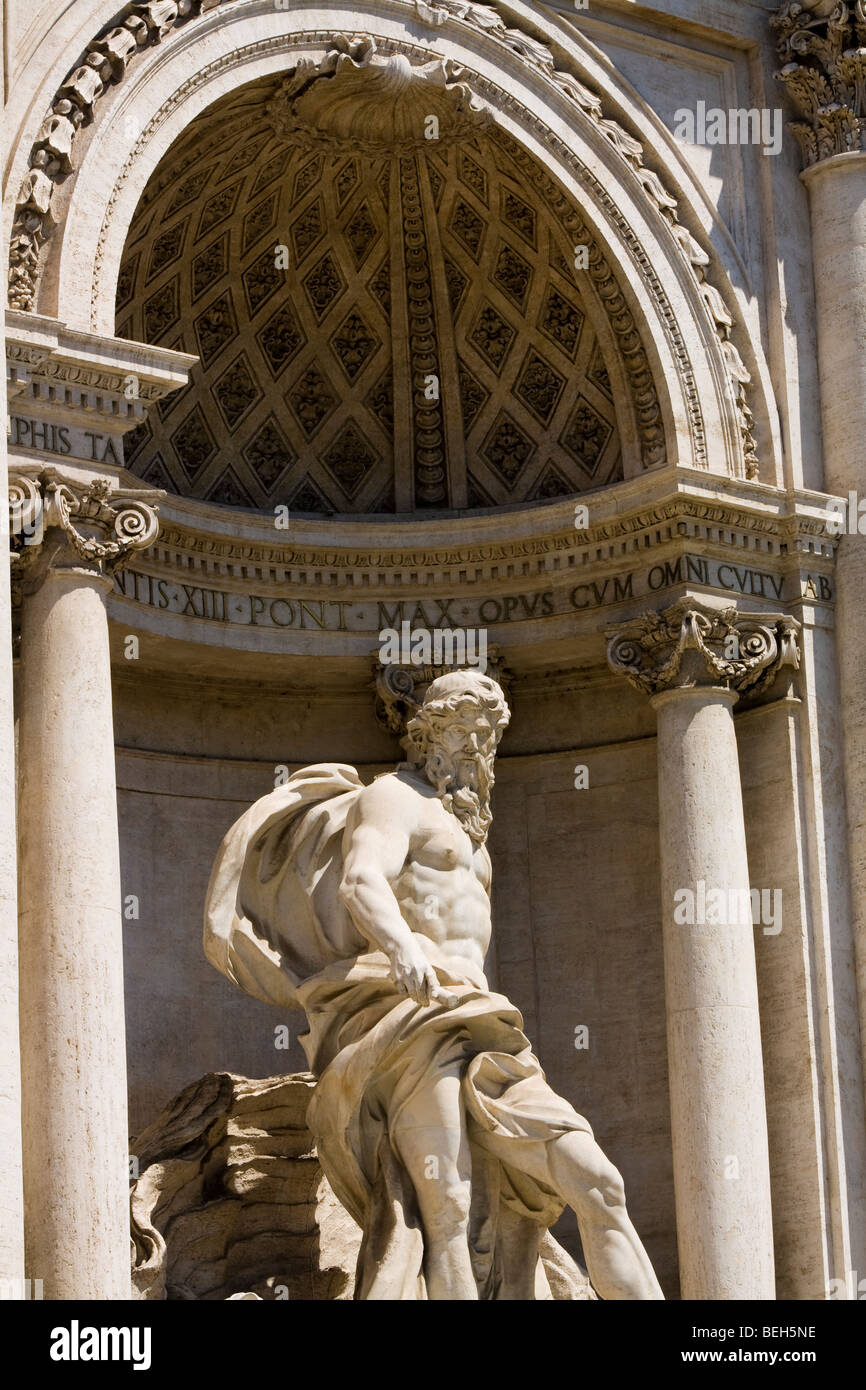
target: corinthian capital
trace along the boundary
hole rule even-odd
[[[739,614],[734,606],[720,610],[692,598],[679,600],[661,613],[651,612],[608,632],[608,661],[613,669],[624,674],[637,689],[652,695],[677,687],[720,686],[752,695],[770,686],[782,666],[799,667],[798,622],[788,616]]]
[[[776,75],[784,83],[802,118],[789,126],[800,144],[806,167],[834,155],[866,148],[866,0],[787,0],[770,22],[778,33],[778,53],[784,65]]]
[[[147,548],[155,540],[159,529],[156,502],[166,494],[159,490],[113,490],[105,478],[85,482],[64,476],[50,467],[36,476],[13,474],[10,478],[10,550],[15,578],[39,582],[51,565],[83,565],[110,577],[137,551]]]

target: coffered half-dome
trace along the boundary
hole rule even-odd
[[[446,62],[413,67],[405,57],[366,50],[247,85],[191,123],[150,178],[130,227],[117,288],[118,335],[199,355],[189,386],[167,399],[127,441],[127,466],[155,486],[212,502],[263,510],[284,502],[298,512],[368,514],[501,506],[582,493],[622,478],[624,461],[614,384],[628,380],[617,339],[584,272],[575,269],[574,213],[555,184],[487,114]]]

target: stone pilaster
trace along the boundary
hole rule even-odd
[[[7,1296],[23,1296],[25,1274],[23,1209],[18,982],[17,857],[16,806],[12,790],[15,785],[15,729],[13,687],[11,603],[9,570],[5,563],[0,568],[0,779],[6,791],[0,800],[0,1286]],[[5,430],[0,441],[0,488],[6,489],[8,470]],[[7,412],[6,371],[0,380],[0,416],[5,420]],[[0,543],[5,551],[8,547],[8,529],[5,515],[0,526]],[[0,76],[4,60],[0,52]]]
[[[608,662],[651,698],[658,715],[659,810],[666,1009],[675,1193],[682,1298],[703,1300],[772,1299],[775,1294],[768,1144],[748,863],[733,708],[741,692],[758,690],[773,680],[782,662],[797,664],[796,625],[791,619],[759,620],[685,598],[661,613],[652,613],[609,633]]]
[[[774,20],[783,66],[778,74],[802,117],[790,126],[802,149],[805,167],[802,177],[809,191],[826,491],[846,497],[848,513],[837,553],[837,631],[851,875],[853,931],[857,964],[862,1066],[866,1075],[866,684],[866,667],[862,655],[866,642],[866,534],[866,517],[857,511],[866,498],[866,353],[862,350],[866,337],[866,8],[861,1],[801,0],[784,5]]]
[[[126,1078],[120,882],[110,664],[106,602],[113,572],[134,552],[150,544],[158,531],[153,492],[111,492],[107,480],[82,483],[48,468],[37,476],[12,478],[13,578],[22,595],[21,696],[19,760],[20,975],[22,1106],[27,1273],[43,1282],[47,1299],[122,1299],[130,1297]]]

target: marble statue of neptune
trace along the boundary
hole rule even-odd
[[[356,1281],[356,1298],[464,1300],[588,1297],[585,1277],[548,1232],[567,1204],[575,1210],[591,1285],[602,1299],[660,1299],[659,1283],[627,1213],[621,1177],[599,1147],[586,1120],[549,1087],[513,1004],[490,988],[483,969],[491,935],[491,861],[486,847],[495,752],[510,715],[500,685],[476,671],[456,671],[433,680],[407,729],[407,761],[365,786],[353,768],[332,763],[305,768],[252,806],[227,834],[214,865],[205,912],[205,950],[211,962],[242,989],[273,1004],[305,1010],[309,1030],[300,1038],[317,1084],[307,1115],[321,1164],[336,1194],[363,1231]]]

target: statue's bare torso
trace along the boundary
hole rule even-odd
[[[446,956],[466,959],[482,970],[491,935],[490,887],[491,863],[485,846],[475,845],[454,814],[446,809],[425,777],[419,772],[402,769],[376,780],[361,793],[347,829],[350,836],[348,860],[356,859],[369,879],[381,874],[399,908],[400,916],[423,951],[426,939],[434,942]],[[372,924],[377,934],[381,923]]]
[[[424,778],[406,771],[388,775],[407,789],[407,811],[412,808],[408,853],[404,866],[390,885],[410,930],[435,942],[446,954],[466,957],[482,968],[491,937],[490,885],[492,868],[486,847],[475,845],[452,812],[447,811]],[[426,793],[421,800],[416,793],[420,790]]]

